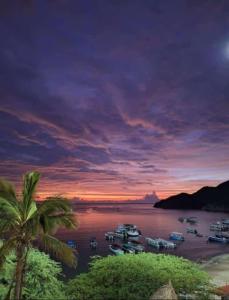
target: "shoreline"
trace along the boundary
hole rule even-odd
[[[229,284],[229,254],[221,254],[209,258],[209,259],[200,263],[199,264],[202,270],[206,271],[209,275],[211,278],[212,283],[219,287],[220,286],[224,286],[228,284]]]

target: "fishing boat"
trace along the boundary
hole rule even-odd
[[[197,221],[196,217],[188,217],[186,220],[186,222],[192,224],[196,224],[197,222]]]
[[[211,224],[210,225],[210,230],[213,231],[226,231],[228,230],[227,226],[226,226],[222,223],[218,221],[218,222]]]
[[[229,219],[222,219],[222,223],[226,225],[229,225]]]
[[[155,239],[147,237],[145,239],[148,245],[149,245],[155,248],[159,249],[161,246],[158,240],[159,239]]]
[[[124,251],[123,251],[121,246],[118,244],[113,244],[109,245],[109,247],[110,251],[114,253],[116,255],[123,255],[124,253]]]
[[[152,239],[154,238],[146,238],[146,240],[148,244],[149,245],[158,249],[162,248],[169,249],[174,249],[176,248],[176,244],[170,241],[165,240],[160,238]]]
[[[176,232],[172,232],[169,237],[170,239],[171,240],[184,241],[184,237],[182,233]]]
[[[105,234],[105,239],[110,241],[114,241],[116,236],[115,232],[108,232],[106,233]]]
[[[209,236],[208,239],[209,242],[214,242],[223,243],[227,243],[228,241],[228,239],[224,237],[222,237],[215,235],[217,236]]]
[[[122,245],[122,250],[126,253],[135,254],[135,250],[134,249],[130,244],[127,243]]]
[[[120,224],[115,231],[119,236],[120,234],[120,237],[124,238],[129,236],[130,237],[138,237],[140,234],[139,230],[137,230],[137,226],[133,224]]]
[[[131,240],[129,241],[128,242],[128,243],[137,253],[145,251],[144,250],[144,245],[139,241],[135,240]]]
[[[95,237],[92,237],[90,240],[90,246],[92,249],[96,249],[98,245],[98,243]]]
[[[189,233],[196,234],[197,236],[198,232],[197,229],[189,227],[189,228],[186,229],[187,233]]]
[[[168,249],[175,249],[177,245],[174,243],[170,241],[169,241],[163,239],[159,238],[157,239],[159,243],[161,246],[162,247]]]

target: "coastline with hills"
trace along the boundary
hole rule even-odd
[[[229,212],[229,181],[227,181],[222,183],[215,187],[206,186],[191,194],[186,193],[182,193],[168,197],[167,199],[161,200],[155,203],[154,208],[172,209],[189,210],[189,209],[194,210],[205,210],[214,212]]]

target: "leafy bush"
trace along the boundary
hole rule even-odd
[[[58,299],[65,299],[64,289],[64,285],[59,278],[61,274],[62,269],[60,264],[50,259],[49,255],[46,254],[35,249],[31,249],[28,254],[28,261],[25,274],[25,286],[23,290],[23,299],[30,300],[45,299],[49,300]],[[0,273],[0,299],[4,299],[6,295],[10,285],[12,281],[12,277],[15,269],[15,263],[16,259],[13,253],[8,256],[3,268]]]
[[[67,289],[67,293],[68,299],[77,300],[141,300],[148,300],[153,293],[160,287],[165,284],[170,280],[177,293],[189,293],[198,292],[200,298],[208,290],[209,280],[207,273],[199,269],[198,265],[191,262],[185,259],[170,255],[146,253],[136,255],[110,256],[104,258],[96,259],[92,261],[89,272],[78,276],[69,282]]]

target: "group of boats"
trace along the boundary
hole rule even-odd
[[[136,225],[132,224],[121,224],[113,231],[112,231],[105,233],[105,239],[112,242],[109,246],[110,251],[114,253],[116,255],[121,255],[127,253],[136,254],[144,251],[144,246],[141,242],[137,240],[140,235],[141,237],[141,232],[137,227]],[[116,239],[122,240],[124,242],[121,244],[116,242],[115,243]]]
[[[135,254],[143,252],[145,248],[144,244],[138,239],[142,234],[135,224],[120,224],[114,231],[110,231],[105,234],[105,239],[112,243],[109,246],[109,250],[116,255],[121,255],[127,253]],[[183,233],[177,232],[171,232],[168,238],[168,240],[160,238],[150,237],[145,237],[146,244],[157,249],[175,249],[179,243],[185,240]],[[214,242],[226,244],[229,243],[229,219],[223,219],[214,223],[210,224],[210,230],[215,232],[209,236],[207,242]],[[188,223],[191,225],[196,225],[198,222],[195,217],[181,217],[177,219],[183,223]],[[194,226],[189,226],[191,227],[186,228],[186,232],[193,234],[199,237],[203,237]],[[92,237],[89,242],[91,249],[97,249],[98,243],[96,237]],[[76,249],[76,241],[72,240],[68,240],[67,243],[69,247]],[[118,242],[115,240],[118,239]]]
[[[117,238],[119,238],[126,239],[130,237],[135,238],[140,236],[141,235],[141,231],[138,229],[136,225],[132,224],[121,224],[114,230],[116,231],[113,231],[105,233],[105,238],[108,240],[113,241]]]
[[[209,236],[208,239],[209,242],[215,242],[222,243],[224,244],[229,243],[229,219],[223,219],[220,221],[218,221],[210,225],[210,230],[215,232],[214,235]]]

